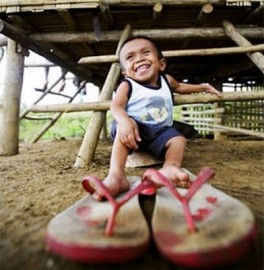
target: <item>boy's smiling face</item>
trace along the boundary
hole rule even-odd
[[[120,61],[123,68],[123,74],[125,77],[129,77],[141,83],[157,86],[158,78],[160,72],[165,70],[166,62],[164,58],[159,58],[157,49],[155,47],[149,40],[142,38],[139,38],[132,40],[125,44],[122,48],[120,52]]]

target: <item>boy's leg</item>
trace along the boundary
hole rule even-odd
[[[177,186],[180,187],[186,188],[190,186],[190,180],[188,174],[181,170],[181,166],[185,148],[186,144],[186,140],[184,137],[175,135],[177,136],[172,137],[166,142],[165,147],[165,160],[162,168],[158,171],[162,174],[173,183]],[[152,179],[156,184],[158,186],[163,186],[159,179],[154,177],[153,175]]]
[[[129,189],[129,183],[126,178],[125,173],[125,165],[129,150],[121,141],[119,135],[118,131],[116,134],[112,149],[109,172],[107,176],[103,181],[110,191],[110,192],[113,196],[116,195],[121,192]],[[95,191],[94,195],[93,193],[93,198],[97,200],[102,200],[103,198],[102,194],[99,193],[101,192]]]
[[[163,166],[159,171],[166,177],[175,184],[180,187],[184,187],[185,188],[189,187],[190,183],[189,175],[181,170],[182,161],[187,141],[184,137],[180,136],[179,136],[171,138],[166,144],[165,147],[166,147],[165,160]]]

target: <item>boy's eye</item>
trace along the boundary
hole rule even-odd
[[[146,51],[144,51],[144,55],[149,55],[150,51],[148,50]]]
[[[126,60],[132,60],[132,58],[133,60],[132,55],[128,55],[130,56],[127,56]]]

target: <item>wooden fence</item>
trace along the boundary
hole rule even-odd
[[[264,137],[264,100],[251,100],[249,101],[227,101],[217,104],[213,103],[205,104],[190,104],[181,106],[181,121],[188,123],[194,126],[203,137],[214,135],[219,132],[227,136],[241,136],[241,134],[252,136]],[[237,86],[234,87],[235,92],[263,90],[263,87],[251,87]]]

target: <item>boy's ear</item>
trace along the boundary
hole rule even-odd
[[[126,71],[122,71],[122,73],[123,77],[127,77]]]
[[[160,61],[160,71],[164,71],[166,68],[166,63],[167,65],[166,60],[165,58],[161,58]]]

